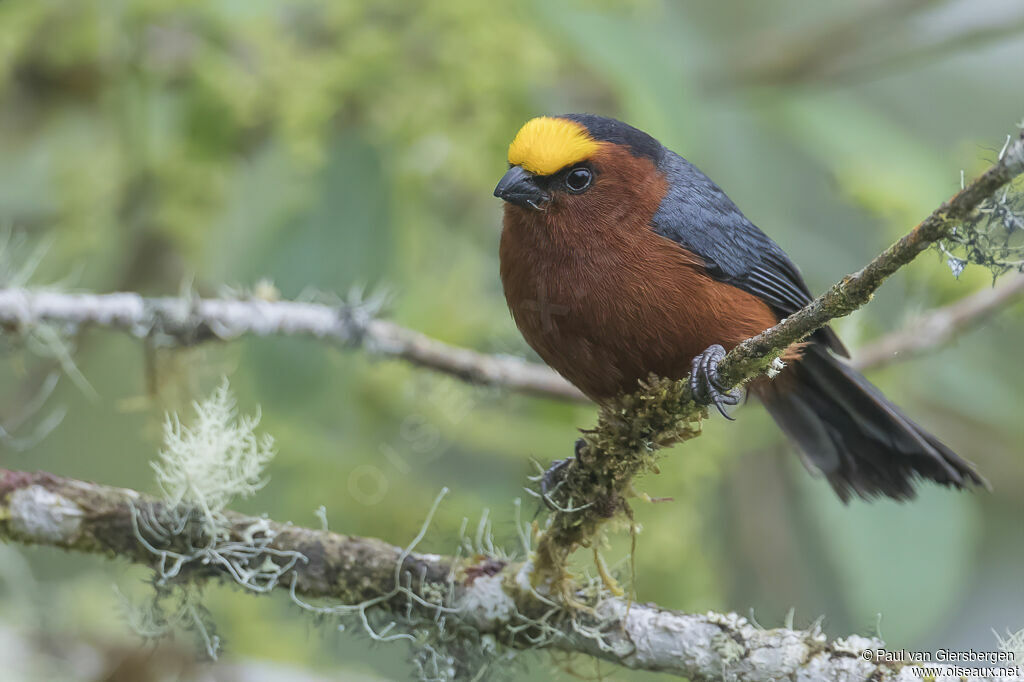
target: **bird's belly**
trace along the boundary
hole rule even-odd
[[[636,389],[639,381],[651,374],[672,378],[680,378],[688,374],[691,359],[715,341],[706,342],[700,329],[675,329],[673,333],[659,333],[653,330],[633,330],[627,334],[617,325],[600,323],[600,314],[592,316],[580,309],[575,317],[545,331],[528,324],[519,325],[525,338],[547,364],[557,371],[593,400],[601,402],[618,394]]]
[[[754,332],[746,333],[750,326],[741,320],[730,321],[734,313],[721,304],[713,289],[706,292],[704,278],[682,270],[673,278],[671,287],[640,278],[630,282],[617,274],[606,273],[595,281],[550,271],[540,276],[525,278],[531,286],[515,293],[506,291],[513,316],[524,337],[545,362],[594,400],[601,402],[622,392],[636,389],[639,382],[652,374],[670,378],[681,378],[688,373],[692,358],[716,342],[730,348]]]
[[[511,313],[525,339],[541,358],[589,397],[599,403],[636,387],[651,374],[669,378],[681,378],[688,375],[692,359],[711,345],[720,344],[727,349],[773,325],[778,320],[765,303],[741,290],[713,279],[700,268],[678,258],[646,259],[641,268],[609,262],[605,253],[603,267],[566,259],[545,262],[539,259],[503,265],[502,278]]]

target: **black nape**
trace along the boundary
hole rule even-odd
[[[604,141],[627,146],[635,156],[652,159],[656,164],[660,162],[665,152],[665,148],[654,138],[644,132],[616,119],[590,114],[580,114],[566,114],[558,117],[578,122],[584,126],[595,140]]]

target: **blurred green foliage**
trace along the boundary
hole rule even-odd
[[[608,2],[350,1],[8,0],[0,4],[0,221],[31,246],[49,244],[34,281],[90,290],[174,294],[187,285],[208,296],[267,277],[288,297],[387,289],[396,320],[447,341],[487,351],[529,354],[507,314],[496,271],[500,210],[490,191],[503,170],[505,146],[524,119],[540,113],[584,110],[619,116],[650,132],[705,170],[795,258],[816,291],[860,265],[957,189],[961,167],[969,175],[985,166],[1021,114],[1018,88],[1008,87],[1007,70],[1024,61],[1024,41],[958,44],[914,60],[913,49],[967,31],[965,3],[895,2],[862,8],[839,2]],[[778,624],[792,606],[801,625],[825,613],[832,634],[880,632],[900,647],[992,647],[991,633],[1024,626],[1024,599],[1015,570],[1024,549],[1016,524],[1022,505],[1019,341],[1024,323],[1018,307],[933,355],[875,373],[872,380],[996,481],[994,494],[958,495],[928,488],[916,504],[839,505],[822,481],[808,478],[759,407],[744,408],[736,425],[711,420],[703,437],[671,452],[642,489],[674,501],[641,507],[636,584],[640,598],[679,609],[749,610],[766,626]],[[258,339],[188,350],[145,353],[136,341],[97,331],[76,339],[75,359],[98,399],[65,380],[34,421],[61,407],[69,413],[56,432],[26,453],[0,447],[3,466],[40,469],[153,491],[149,461],[159,446],[159,420],[229,376],[246,412],[258,403],[279,446],[268,488],[239,508],[311,525],[321,503],[334,529],[404,543],[414,535],[439,488],[452,487],[423,548],[453,552],[460,522],[490,506],[497,537],[514,548],[513,503],[536,461],[564,457],[595,410],[476,388],[408,367],[290,339]],[[138,570],[45,550],[0,549],[0,612],[9,623],[98,640],[130,637],[109,584],[136,589]],[[370,649],[354,635],[316,628],[282,598],[256,600],[227,589],[212,589],[209,602],[232,657],[271,659],[329,671],[373,671],[387,679],[408,673],[394,646]],[[991,281],[979,267],[954,280],[940,259],[925,257],[889,282],[870,307],[836,325],[852,347]],[[11,341],[0,370],[0,425],[37,391],[55,363]],[[972,17],[999,21],[1000,3],[972,4]],[[523,679],[545,678],[551,663],[530,658]],[[629,538],[612,536],[609,559],[625,556]],[[20,556],[27,557],[33,578],[26,584]],[[619,679],[654,679],[616,670]]]

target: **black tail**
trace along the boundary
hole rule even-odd
[[[969,484],[988,485],[971,465],[910,419],[859,373],[816,344],[809,344],[802,359],[791,363],[777,380],[762,386],[759,392],[766,407],[776,422],[801,450],[805,461],[823,472],[838,495],[846,503],[853,492],[866,500],[882,495],[899,500],[912,499],[915,494],[913,483],[918,477],[961,489]]]

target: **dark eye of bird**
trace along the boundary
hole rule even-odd
[[[592,171],[585,167],[577,167],[570,170],[566,176],[565,181],[565,185],[571,192],[578,193],[584,191],[591,185],[593,176]]]

